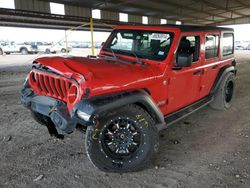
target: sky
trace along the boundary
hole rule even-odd
[[[10,8],[11,9],[15,7],[15,5],[13,4],[15,4],[13,0],[0,0],[0,7],[3,8]]]
[[[8,27],[0,27],[0,40],[5,40],[21,42],[26,41],[46,41],[50,42],[54,41],[55,42],[59,41],[63,39],[65,35],[65,31],[63,30],[40,29],[21,28],[9,27]],[[250,41],[250,24],[243,24],[245,25],[241,25],[227,26],[225,27],[230,27],[234,28],[235,32],[235,40],[238,41]],[[90,40],[90,32],[88,31],[74,31],[72,32],[68,31],[67,34],[68,41],[74,41],[89,42]],[[94,35],[94,40],[97,42],[104,42],[108,37],[110,33],[106,32],[95,32]]]
[[[38,29],[21,28],[9,27],[0,27],[0,40],[6,40],[19,42],[28,41],[46,41],[50,42],[52,41],[56,42],[61,40],[63,39],[64,40],[65,35],[65,31],[63,30]],[[250,24],[242,24],[244,25],[225,26],[227,27],[231,27],[235,29],[235,40],[238,41],[250,41]],[[70,41],[76,41],[89,42],[91,37],[90,32],[88,31],[67,31],[67,40]],[[110,33],[108,32],[94,32],[94,41],[99,42],[103,42],[106,40]]]
[[[250,41],[250,24],[242,24],[240,25],[235,25],[223,26],[225,27],[229,27],[234,28],[235,41]]]
[[[36,29],[21,28],[5,27],[0,27],[0,40],[6,40],[19,42],[28,41],[42,41],[53,42],[51,41],[57,42],[63,39],[65,35],[65,31],[61,30]],[[235,29],[235,41],[250,41],[250,24],[242,24],[244,25],[225,26],[227,27],[231,27]],[[68,37],[67,41],[75,41],[90,42],[90,32],[86,31],[75,31],[73,32],[67,32]],[[50,3],[51,12],[55,14],[64,14],[64,7],[62,4],[54,3]],[[109,35],[109,33],[99,32],[94,32],[94,41],[99,42],[104,42]],[[15,7],[14,0],[0,0],[0,7],[14,9]],[[100,10],[91,10],[94,16],[100,17]],[[124,17],[123,19],[127,20],[127,15],[121,15]]]
[[[40,29],[19,28],[11,27],[0,27],[0,40],[6,40],[19,42],[28,41],[45,41],[49,42],[53,41],[55,42],[59,41],[65,37],[65,31],[63,30]],[[91,37],[91,35],[89,31],[67,31],[67,40],[70,41],[78,41],[89,42]],[[103,42],[106,40],[110,33],[108,32],[94,32],[94,40],[97,42]]]

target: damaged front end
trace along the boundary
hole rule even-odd
[[[40,123],[47,126],[50,134],[57,136],[59,135],[57,129],[61,130],[66,133],[72,133],[76,127],[81,130],[85,130],[87,126],[92,125],[94,121],[91,116],[75,108],[76,104],[83,100],[89,94],[89,90],[86,89],[85,80],[82,75],[74,74],[69,74],[66,76],[61,75],[41,65],[36,64],[32,70],[29,74],[20,93],[21,102],[26,108],[30,109],[32,113],[35,120]]]

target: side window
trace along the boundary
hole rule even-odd
[[[223,56],[225,56],[230,55],[234,53],[234,38],[233,33],[224,33],[223,36],[222,43],[223,47],[222,48],[222,52]]]
[[[193,55],[193,62],[198,61],[199,57],[200,49],[200,37],[198,36],[184,36],[186,37],[182,37],[182,38],[179,45],[178,49],[178,53],[184,53],[188,55]]]
[[[205,58],[208,59],[216,57],[218,57],[219,47],[219,35],[207,35],[206,37],[205,52]]]

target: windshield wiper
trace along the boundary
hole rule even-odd
[[[111,51],[114,59],[117,60],[118,59],[114,52],[115,51],[111,48],[104,48],[103,50],[107,51]]]
[[[139,58],[137,54],[133,51],[130,52],[136,57],[136,62],[141,65],[142,65],[146,64],[140,59],[142,58]]]
[[[133,55],[136,59],[136,63],[135,61],[136,64],[145,65],[145,62],[142,61],[141,58],[139,58],[137,54],[133,51],[129,51],[117,49],[115,49],[115,51],[111,48],[104,48],[103,50],[107,51],[111,51],[113,56],[113,59],[114,57],[117,61],[118,58],[115,54],[115,52],[117,52],[121,54],[129,55]]]
[[[141,65],[145,65],[145,62],[142,61],[141,58],[139,58],[137,54],[135,53],[137,52],[131,51],[121,50],[117,50],[117,51],[122,53],[125,54],[129,54],[133,55],[136,59],[136,63]]]

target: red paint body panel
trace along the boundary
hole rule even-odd
[[[205,60],[205,32],[181,32],[179,28],[172,28],[157,26],[118,26],[114,29],[133,29],[174,32],[174,37],[173,42],[166,59],[161,62],[150,60],[144,60],[147,66],[122,62],[118,60],[113,60],[102,57],[95,58],[73,57],[45,57],[37,59],[36,62],[45,66],[59,74],[58,76],[50,73],[33,70],[30,74],[30,78],[36,75],[38,82],[30,80],[30,84],[34,91],[39,95],[46,95],[64,101],[68,106],[69,112],[71,112],[74,105],[82,99],[86,88],[90,89],[90,97],[130,90],[145,89],[150,93],[155,103],[157,104],[164,115],[168,114],[188,105],[208,95],[215,80],[220,68],[224,66],[232,63],[233,58],[229,58],[221,61],[221,57]],[[200,53],[199,60],[190,67],[186,67],[179,70],[172,70],[175,60],[176,53],[181,37],[188,35],[200,35]],[[122,55],[116,55],[119,57],[131,61],[136,61],[134,57]],[[202,71],[202,75],[193,75],[197,71]],[[76,99],[68,98],[76,92]],[[221,34],[218,31],[210,32],[210,33]],[[105,54],[102,49],[99,54]],[[73,85],[77,88],[70,89]]]

